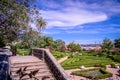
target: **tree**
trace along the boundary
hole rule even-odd
[[[54,47],[56,50],[60,50],[60,48],[66,43],[60,39],[58,39],[54,41],[55,43]]]
[[[115,48],[120,48],[120,38],[116,39],[114,41]]]
[[[0,37],[1,35],[0,40],[5,40],[6,42],[10,42],[15,40],[16,38],[17,40],[18,33],[21,32],[19,31],[24,29],[28,26],[27,25],[29,18],[27,14],[27,10],[28,10],[25,5],[18,3],[17,0],[1,0],[0,3]]]
[[[71,42],[68,46],[68,48],[70,48],[72,52],[76,52],[76,51],[80,52],[81,50],[81,46],[80,45],[73,42]]]
[[[37,29],[37,31],[41,32],[41,30],[45,28],[46,24],[46,23],[42,17],[41,17],[38,9],[34,5],[32,6],[31,2],[35,1],[33,0],[1,0],[0,3],[0,41],[11,42],[19,38],[19,36],[22,32],[23,35],[24,31],[26,33],[27,31],[26,30],[30,28],[31,27],[30,23],[34,23]]]
[[[41,33],[41,30],[44,29],[45,29],[46,25],[47,25],[44,19],[42,18],[38,19],[37,20],[37,27],[40,33]]]
[[[102,43],[101,46],[101,47],[104,52],[108,52],[110,50],[114,48],[114,45],[110,39],[106,38],[105,38]]]
[[[36,30],[35,32],[31,27],[28,31],[29,32],[26,31],[23,35],[23,36],[22,40],[24,44],[23,45],[28,48],[29,48],[36,45],[37,43],[36,42],[39,36],[39,34]]]

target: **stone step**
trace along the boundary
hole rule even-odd
[[[10,67],[13,68],[21,67],[32,66],[38,66],[45,65],[47,64],[41,61],[40,62],[36,62],[28,63],[19,63],[11,64]]]
[[[52,72],[48,69],[41,69],[37,72],[40,73],[44,73],[49,72],[50,73]],[[33,71],[35,70],[30,70],[28,71],[28,70],[23,72],[27,73],[31,73],[29,72]],[[19,74],[15,74],[17,73],[15,72],[10,73],[14,76],[18,75]],[[37,68],[36,70],[38,70]]]
[[[51,73],[44,73],[40,74],[42,73],[38,73],[34,76],[36,77],[40,79],[40,78],[48,76],[47,77],[53,78],[53,74],[52,76]],[[13,80],[19,80],[19,76],[12,76],[13,78]],[[25,76],[21,79],[27,80],[25,79],[30,79],[29,76]]]
[[[32,63],[41,61],[43,61],[39,59],[34,56],[14,56],[10,57],[10,64],[13,64],[18,63],[16,64],[21,63]]]
[[[46,78],[45,80],[57,80],[53,77],[48,77],[50,78]],[[31,79],[22,79],[25,80],[36,80],[33,78]],[[42,77],[37,77],[37,79],[41,80]]]
[[[31,66],[27,67],[26,71],[27,69],[29,71],[30,70],[43,69],[48,69],[48,66],[44,65],[40,66]],[[19,67],[15,68],[11,68],[12,73],[13,72],[19,70],[21,68],[25,68],[23,67]]]
[[[15,73],[21,68],[22,68],[22,69],[26,67],[27,66],[25,73],[30,73],[30,72],[35,70],[39,70],[37,74],[34,76],[39,79],[40,79],[45,76],[46,77],[47,76],[50,78],[45,80],[55,80],[54,76],[53,75],[48,67],[46,63],[39,59],[33,56],[14,56],[16,57],[12,56],[14,57],[10,57],[10,64],[11,76],[13,80],[19,80],[19,75]],[[36,80],[34,79],[30,79],[28,75],[27,75],[25,76],[24,76],[22,80]]]

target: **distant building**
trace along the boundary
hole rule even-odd
[[[81,45],[81,48],[85,50],[89,50],[100,51],[101,50],[101,46],[98,44],[84,44],[86,45]]]

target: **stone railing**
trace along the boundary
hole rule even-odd
[[[32,48],[31,54],[39,58],[40,59],[41,59],[46,62],[49,67],[51,71],[54,75],[54,76],[56,79],[57,80],[71,80],[71,78],[65,73],[63,68],[61,66],[53,56],[49,50],[49,49],[38,48],[34,48],[33,50]]]

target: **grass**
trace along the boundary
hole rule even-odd
[[[28,49],[17,49],[17,53],[20,55],[28,55],[30,52],[30,50]]]
[[[79,71],[81,70],[73,72],[72,74],[79,76],[87,77],[88,78],[93,79],[94,78],[101,79],[109,77],[113,76],[111,75],[113,74],[106,71],[106,70],[102,68],[101,69],[97,68],[99,69],[95,69],[83,70]]]
[[[81,56],[77,55],[75,55],[69,58],[63,62],[61,64],[64,69],[71,69],[78,68],[83,65],[87,67],[95,66],[96,64],[100,64],[104,65],[111,64],[113,61],[109,58],[104,57],[92,56],[86,56],[88,55],[84,56],[86,55]]]

